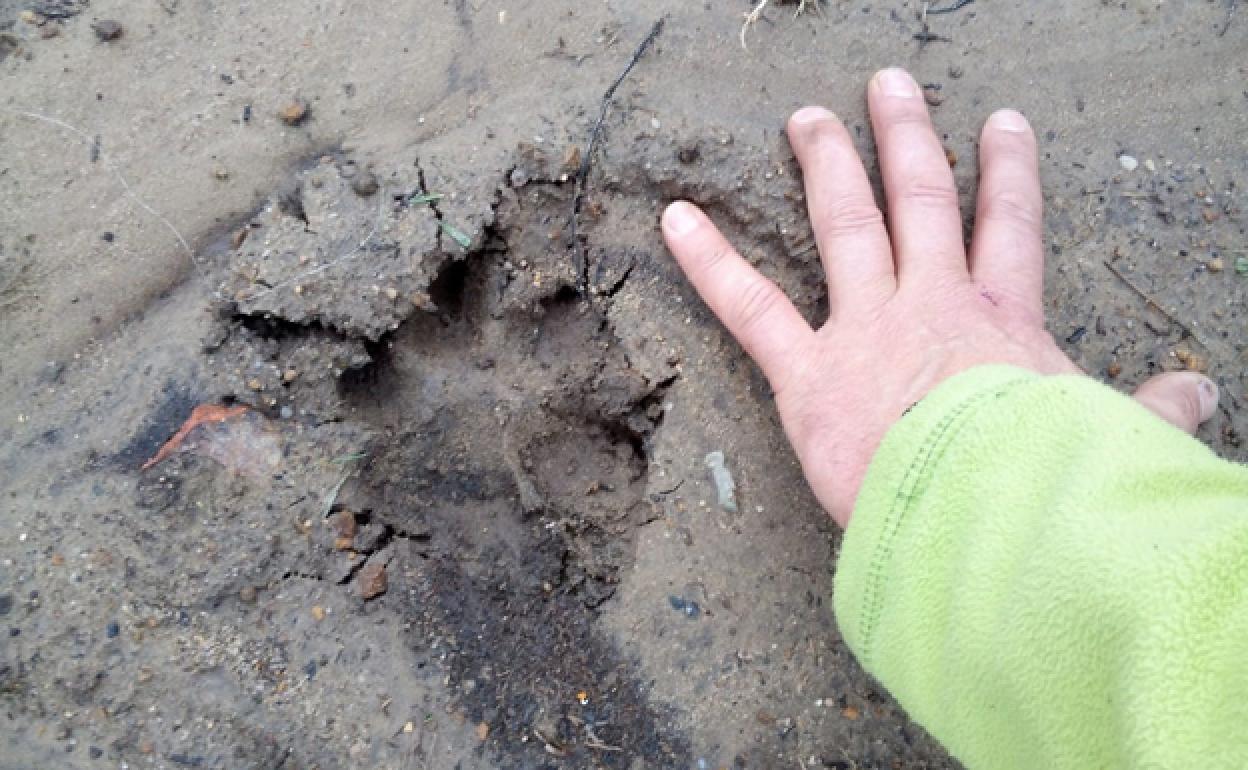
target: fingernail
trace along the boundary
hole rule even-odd
[[[1029,128],[1026,118],[1020,113],[1014,110],[1005,109],[995,112],[990,118],[990,122],[993,128],[1004,131],[1014,133],[1026,133]]]
[[[693,231],[699,226],[701,218],[699,213],[693,205],[683,201],[679,201],[668,206],[663,217],[663,225],[670,235],[683,236]]]
[[[1209,419],[1215,414],[1219,400],[1219,390],[1216,384],[1210,379],[1203,376],[1198,386],[1201,415],[1201,421],[1203,422]]]
[[[818,122],[837,119],[835,114],[825,108],[817,106],[809,106],[800,109],[793,114],[791,119],[794,124],[803,125],[813,124]]]
[[[919,95],[917,84],[909,74],[898,68],[888,68],[877,73],[875,80],[882,93],[886,96],[900,98],[913,98]]]

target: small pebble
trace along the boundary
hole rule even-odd
[[[352,180],[351,185],[353,191],[358,195],[365,197],[371,196],[377,192],[379,188],[379,183],[374,173],[370,170],[364,170],[356,175]]]
[[[329,517],[329,526],[339,538],[354,539],[358,530],[356,522],[356,515],[346,510],[339,510],[339,512],[334,514]]]
[[[32,25],[37,25],[40,21],[40,16],[32,10],[27,9],[20,12],[19,19],[24,23]]]
[[[1145,159],[1144,164],[1145,168],[1151,173],[1155,173],[1157,171],[1155,162],[1151,159]]]
[[[1184,349],[1179,349],[1174,352],[1175,357],[1187,370],[1200,372],[1207,371],[1208,367],[1207,361],[1203,356]]]
[[[106,633],[109,638],[116,638],[120,632],[120,627],[118,623],[114,621],[109,623],[106,628]]]
[[[356,583],[357,592],[360,598],[366,601],[386,593],[388,586],[388,581],[385,564],[369,563],[362,568],[357,576]]]
[[[111,42],[121,38],[124,32],[123,26],[118,22],[114,20],[102,20],[93,24],[92,28],[98,40],[102,42]]]
[[[735,482],[733,476],[726,466],[726,459],[723,452],[717,450],[707,454],[704,461],[706,465],[711,471],[712,479],[717,489],[718,503],[723,510],[730,513],[738,513],[738,507],[735,495]]]
[[[579,171],[582,164],[582,154],[580,148],[575,145],[569,145],[565,150],[562,165],[563,170],[570,174]]]
[[[292,126],[296,126],[306,119],[309,111],[309,107],[307,103],[300,99],[295,99],[282,107],[278,113],[279,118],[286,124]]]
[[[941,105],[946,99],[939,89],[931,86],[927,86],[923,88],[924,97],[928,105],[935,107]]]
[[[1121,167],[1126,171],[1131,172],[1137,169],[1139,165],[1139,161],[1135,157],[1125,154],[1121,154],[1118,158]]]
[[[948,70],[948,73],[951,78],[957,79],[961,78],[964,74],[963,68],[957,65],[951,65]]]
[[[1219,257],[1211,259],[1207,264],[1207,269],[1211,272],[1217,273],[1222,272],[1225,266],[1223,259]]]
[[[257,591],[255,587],[250,585],[242,587],[239,591],[239,597],[242,602],[249,604],[254,603],[257,598]]]

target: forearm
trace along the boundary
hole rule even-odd
[[[868,474],[844,542],[836,587],[836,609],[843,633],[863,664],[891,690],[906,709],[970,767],[1056,767],[1179,766],[1199,756],[1204,767],[1247,763],[1248,672],[1239,643],[1248,636],[1248,470],[1218,459],[1203,446],[1107,388],[1078,377],[1039,378],[1017,370],[984,367],[956,377],[926,398],[887,436]]]

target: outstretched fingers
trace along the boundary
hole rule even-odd
[[[831,311],[834,316],[843,308],[852,313],[864,304],[876,304],[890,297],[896,288],[892,250],[886,228],[861,160],[846,129],[834,114],[820,107],[806,107],[793,114],[787,128],[790,143],[801,166],[811,222],[828,281]]]
[[[1015,110],[1001,110],[992,115],[983,128],[980,145],[981,173],[977,206],[976,224],[970,259],[973,278],[1006,314],[1036,326],[1043,326],[1043,198],[1038,169],[1036,140],[1027,120]]]
[[[879,71],[868,87],[868,100],[888,206],[889,229],[896,258],[898,281],[902,288],[914,283],[921,290],[938,290],[959,281],[969,281],[957,190],[944,148],[934,132],[920,86],[907,72],[896,68]]]
[[[669,206],[663,215],[662,228],[668,247],[702,298],[738,341],[759,365],[775,387],[780,376],[790,368],[813,333],[809,325],[779,288],[743,259],[708,218],[694,205],[681,201]]]

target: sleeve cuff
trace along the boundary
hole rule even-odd
[[[872,669],[873,635],[884,597],[884,585],[893,555],[893,543],[909,510],[926,488],[934,465],[971,416],[983,405],[1041,377],[1035,373],[1009,366],[990,365],[977,367],[955,375],[938,386],[911,409],[889,431],[872,459],[843,540],[834,583],[834,606],[841,634],[867,669]]]

